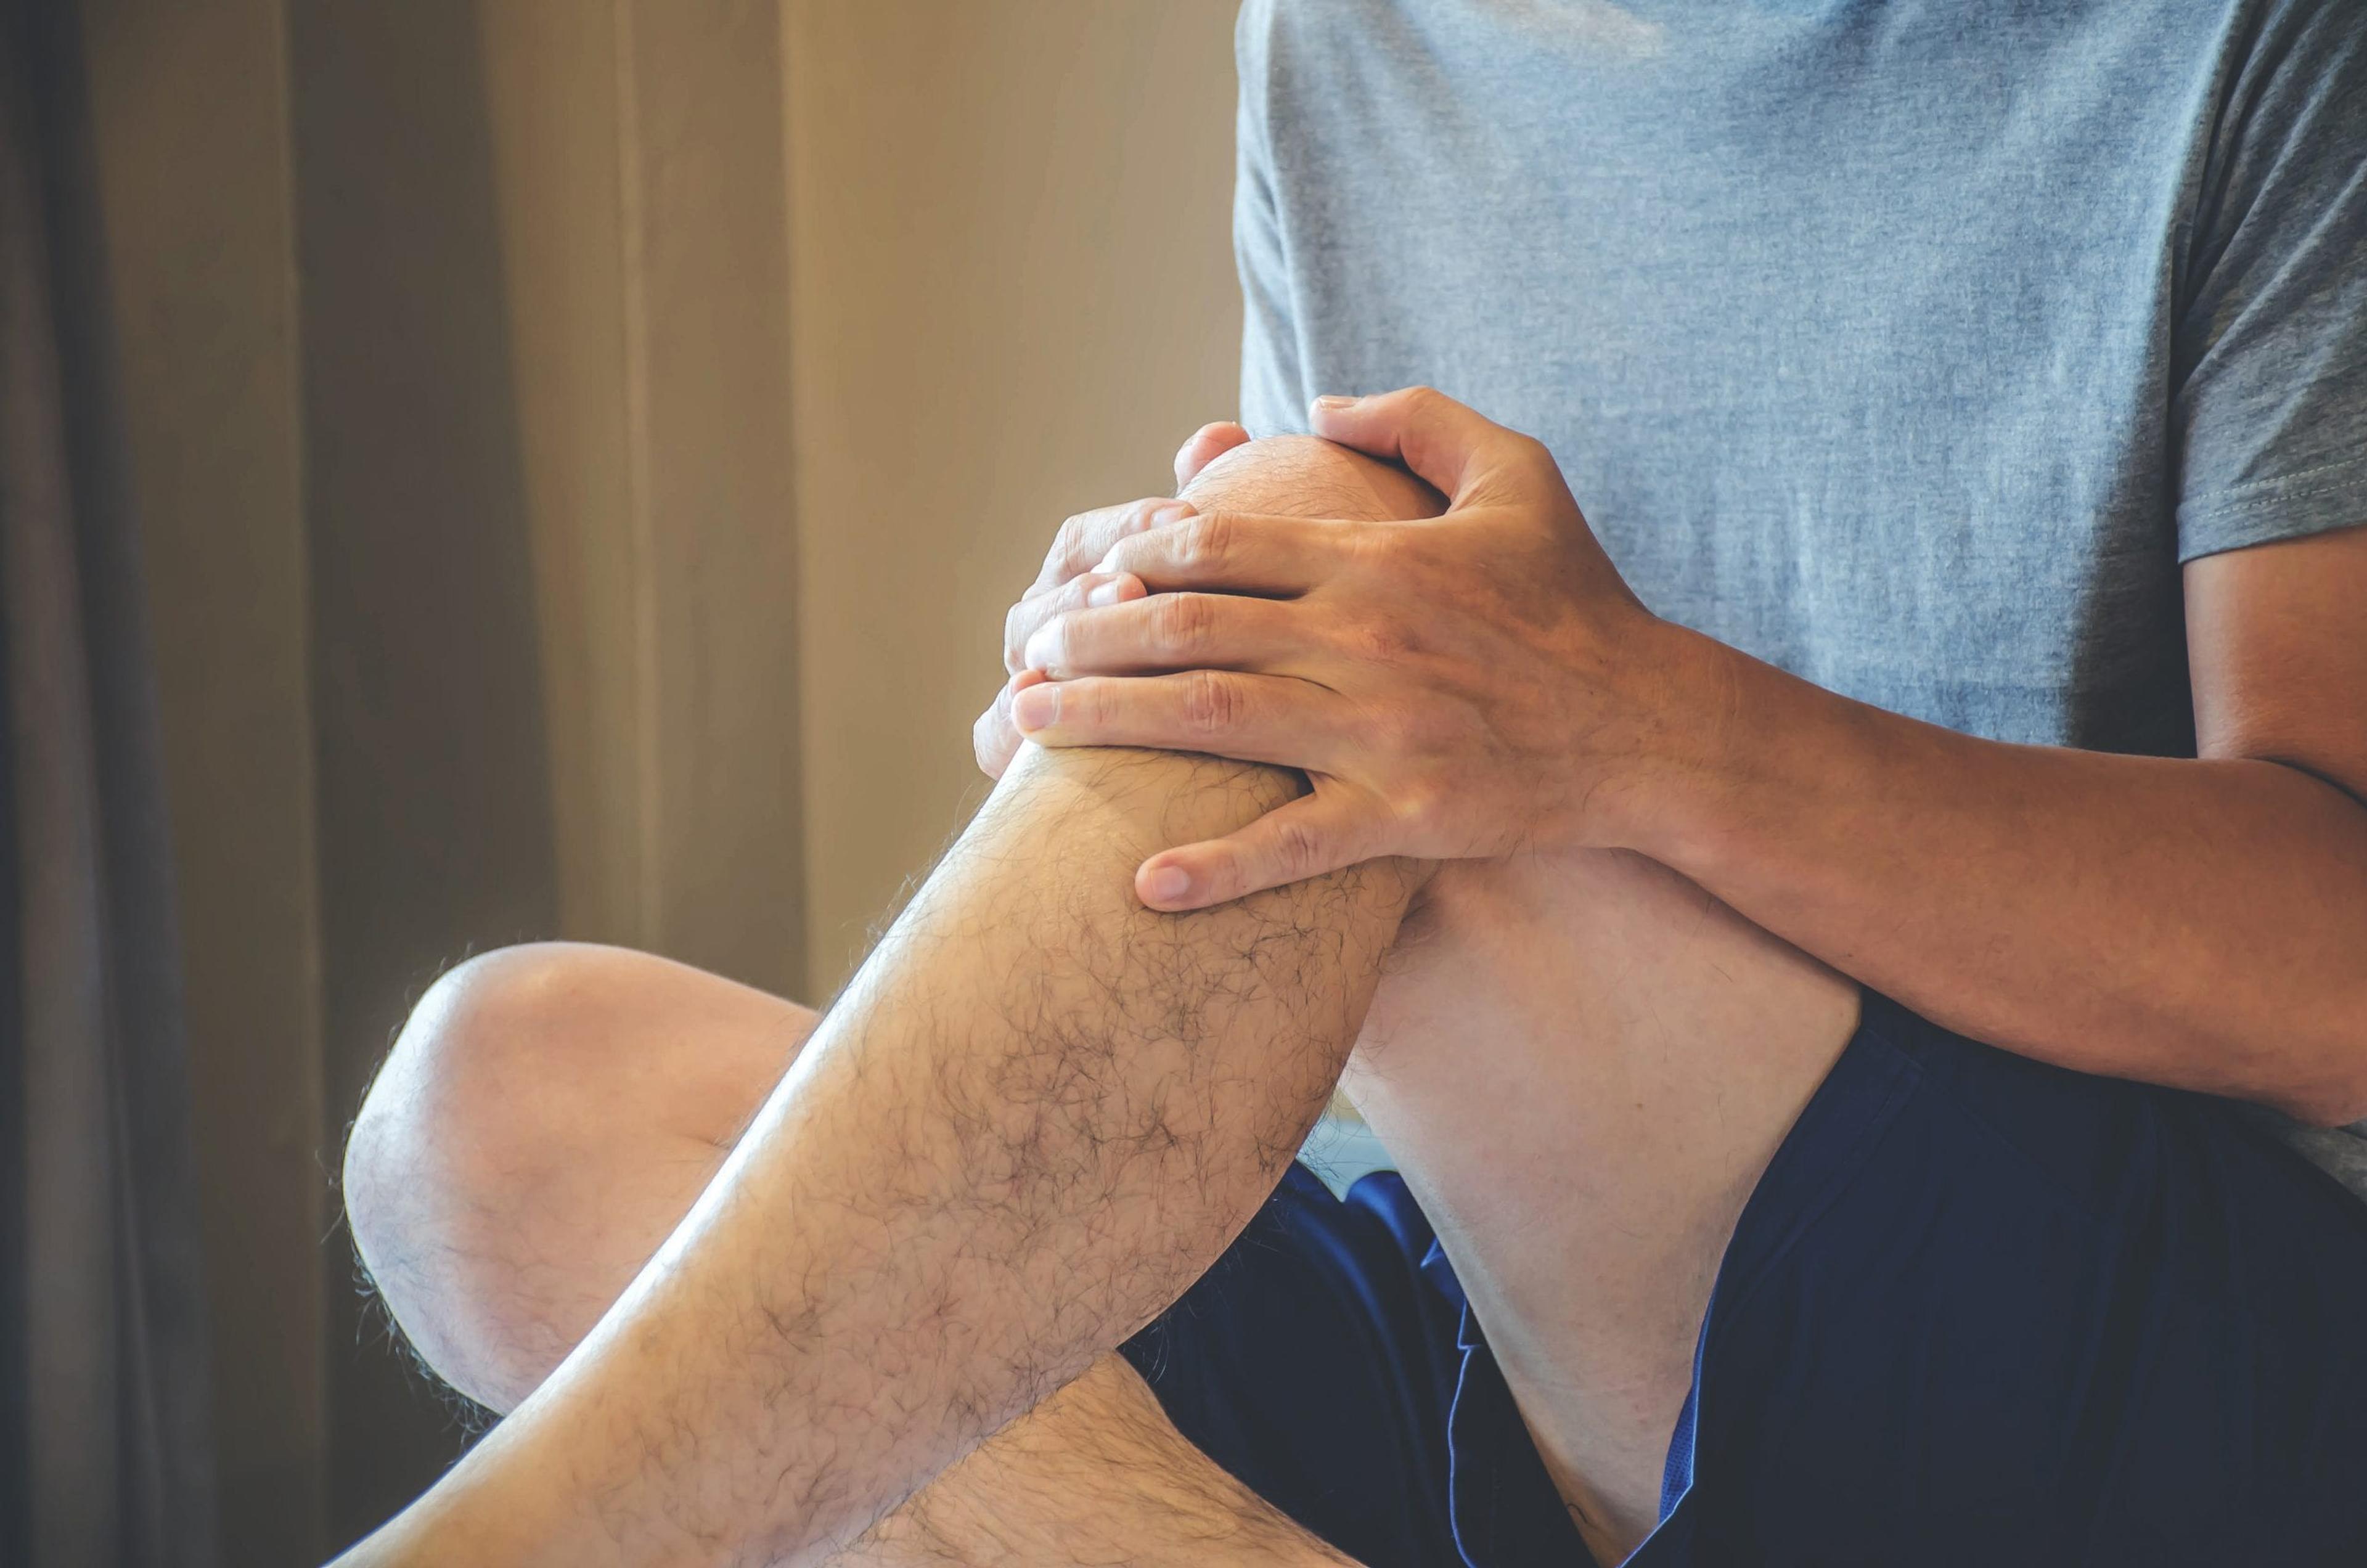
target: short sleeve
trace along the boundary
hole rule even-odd
[[[2189,234],[2180,303],[2172,410],[2180,452],[2178,523],[2180,559],[2367,523],[2367,16],[2354,0],[2271,0],[2235,42]]]
[[[1237,18],[1235,39],[1239,93],[1237,125],[1237,178],[1233,217],[1235,254],[1243,300],[1240,420],[1255,437],[1306,431],[1308,392],[1304,389],[1300,347],[1292,303],[1287,249],[1275,197],[1269,108],[1274,84],[1272,52],[1275,19],[1274,0],[1246,0]]]

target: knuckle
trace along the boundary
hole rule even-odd
[[[1387,663],[1401,660],[1413,651],[1416,645],[1412,628],[1408,623],[1388,617],[1372,617],[1355,623],[1348,631],[1349,649],[1354,657],[1368,662]]]
[[[1125,540],[1150,527],[1150,513],[1165,501],[1152,496],[1095,513],[1082,514],[1074,520],[1077,527],[1067,542],[1062,577],[1067,580],[1090,571]]]
[[[1002,749],[997,713],[991,709],[974,721],[972,737],[974,758],[980,771],[991,776],[1000,774],[1002,761]]]
[[[1401,791],[1391,804],[1390,816],[1402,827],[1418,838],[1427,834],[1444,818],[1449,807],[1444,791],[1434,784],[1421,782]]]
[[[1186,728],[1196,735],[1212,736],[1231,730],[1239,725],[1245,708],[1244,694],[1239,682],[1219,671],[1199,671],[1187,675],[1184,692],[1184,718]]]
[[[1398,530],[1388,526],[1360,522],[1342,524],[1336,535],[1336,548],[1349,562],[1364,571],[1387,571],[1397,564],[1401,554]]]
[[[1172,655],[1187,658],[1205,649],[1210,641],[1215,618],[1214,603],[1208,596],[1188,593],[1163,594],[1153,617],[1153,635],[1161,649]]]
[[[1229,557],[1237,536],[1238,525],[1227,513],[1218,513],[1202,515],[1183,525],[1179,532],[1177,554],[1178,564],[1187,570],[1206,570],[1217,566]]]
[[[1060,715],[1064,728],[1082,733],[1093,733],[1106,728],[1113,716],[1112,694],[1108,683],[1099,679],[1085,678],[1067,682],[1060,694]]]
[[[1312,874],[1319,866],[1322,847],[1319,838],[1310,825],[1297,818],[1288,818],[1275,823],[1273,842],[1274,865],[1285,880],[1297,880]]]
[[[1044,619],[1023,641],[1020,662],[1022,668],[1040,666],[1047,669],[1063,665],[1072,654],[1070,618],[1062,615],[1052,615]]]
[[[1024,603],[1013,606],[1006,615],[1003,636],[1003,655],[1006,671],[1014,673],[1022,667],[1026,644],[1041,616],[1033,605]]]
[[[1080,570],[1091,568],[1130,539],[1150,530],[1154,525],[1153,513],[1157,507],[1168,503],[1161,498],[1151,497],[1133,502],[1111,515],[1104,529],[1093,539],[1093,551],[1090,557],[1079,562]]]

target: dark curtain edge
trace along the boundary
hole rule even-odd
[[[78,7],[69,0],[6,0],[9,127],[33,168],[53,345],[86,680],[104,929],[105,1030],[118,1288],[119,1499],[127,1562],[210,1568],[218,1553],[207,1320],[197,1216],[195,1157],[169,833],[163,795],[161,745],[139,540],[116,383],[117,346],[105,294],[107,272]],[[21,1021],[21,979],[11,964],[1,998],[12,1027]],[[23,912],[11,897],[0,933],[20,955]],[[10,1226],[21,1233],[23,1171],[12,1169]],[[20,1080],[12,1072],[8,1109],[22,1150]],[[23,1345],[22,1298],[11,1302],[12,1345]],[[27,1454],[11,1453],[7,1485],[21,1486]],[[11,833],[5,854],[13,889],[19,849]],[[16,1441],[34,1442],[19,1408]]]

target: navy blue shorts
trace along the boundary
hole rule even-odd
[[[1869,995],[1862,1026],[1771,1162],[1726,1253],[1701,1336],[1694,1384],[1670,1453],[1660,1526],[1632,1562],[1639,1568],[1686,1565],[2367,1564],[2367,1207],[2219,1101],[2063,1071],[1973,1043]],[[1366,1176],[1342,1200],[1296,1167],[1263,1212],[1195,1288],[1125,1349],[1184,1433],[1249,1485],[1369,1568],[1588,1563],[1429,1226],[1394,1174]]]

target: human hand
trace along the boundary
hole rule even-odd
[[[1637,602],[1602,551],[1545,446],[1425,388],[1354,400],[1318,400],[1315,434],[1407,467],[1451,499],[1444,517],[1412,522],[1323,521],[1211,513],[1112,530],[1105,553],[1075,568],[1099,588],[1031,616],[1002,706],[1017,730],[1044,746],[1118,745],[1199,751],[1302,770],[1314,789],[1228,838],[1172,849],[1143,863],[1135,885],[1147,904],[1172,910],[1202,908],[1381,854],[1443,860],[1619,842],[1620,817],[1675,724],[1663,671],[1679,637]],[[1144,595],[1106,587],[1133,581]]]
[[[1011,678],[973,726],[974,754],[982,771],[999,780],[1025,739],[1011,721],[1011,705],[1017,693],[1045,678],[1025,665],[1022,656],[1030,637],[1052,617],[1074,609],[1121,603],[1144,596],[1145,586],[1129,573],[1103,573],[1089,570],[1120,538],[1196,513],[1192,502],[1167,497],[1151,497],[1074,515],[1063,521],[1036,580],[1006,615],[1003,659]],[[1202,426],[1179,449],[1174,459],[1176,488],[1181,492],[1210,461],[1251,439],[1246,429],[1235,422],[1217,422]]]

